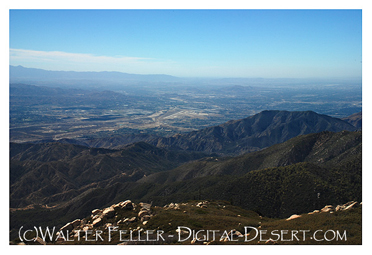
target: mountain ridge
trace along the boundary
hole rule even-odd
[[[9,68],[10,82],[33,81],[39,81],[76,80],[76,81],[83,80],[103,80],[120,82],[125,81],[157,81],[172,82],[177,81],[182,79],[180,78],[170,75],[162,74],[135,74],[113,71],[84,71],[80,72],[74,71],[57,71],[47,70],[36,68],[29,68],[21,66],[14,66],[10,65]]]
[[[147,134],[134,134],[114,135],[109,137],[103,138],[65,139],[60,142],[78,144],[90,147],[99,147],[113,149],[119,149],[131,143],[142,141],[153,145],[159,148],[180,151],[194,151],[208,153],[216,153],[220,155],[226,155],[234,156],[263,149],[272,145],[284,142],[296,136],[301,135],[326,131],[338,132],[344,130],[353,131],[359,129],[344,120],[310,111],[297,111],[293,112],[287,111],[271,110],[269,111],[263,111],[259,113],[240,120],[232,120],[218,125],[187,133],[178,134],[168,137],[162,137],[157,135]]]
[[[344,130],[352,131],[356,129],[354,126],[340,119],[316,113],[312,111],[298,112],[268,110],[240,120],[232,120],[223,124],[184,134],[174,136],[167,138],[161,138],[150,143],[158,147],[162,147],[177,150],[181,150],[202,151],[208,153],[220,153],[233,155],[256,151],[287,140],[300,135],[325,131],[338,132]]]

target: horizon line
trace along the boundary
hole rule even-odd
[[[178,76],[162,73],[152,73],[146,74],[132,73],[117,71],[104,70],[98,71],[86,71],[64,70],[51,70],[40,68],[32,67],[28,67],[21,65],[13,65],[9,64],[9,73],[10,71],[10,67],[21,67],[27,69],[33,69],[42,70],[48,72],[63,72],[86,73],[115,73],[132,75],[145,76],[167,76],[175,78],[186,79],[250,79],[283,80],[287,79],[294,80],[331,80],[338,79],[336,80],[348,79],[346,80],[353,79],[362,79],[362,76],[358,77],[354,76],[354,77],[302,77],[301,78],[297,77],[278,77],[274,78],[270,77],[271,78],[259,77],[253,77],[231,76],[224,76],[218,77],[214,76]]]

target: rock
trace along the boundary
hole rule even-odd
[[[146,215],[142,217],[142,221],[147,221],[152,217],[150,215]]]
[[[72,227],[75,228],[81,224],[81,220],[79,219],[77,219],[72,222],[70,223],[74,226]]]
[[[359,206],[358,202],[354,201],[349,201],[351,202],[348,202],[342,205],[337,205],[335,209],[335,211],[341,211],[348,210],[352,208],[358,207]]]
[[[94,209],[93,211],[92,209],[92,215],[96,215],[102,213],[102,210],[98,209]]]
[[[141,224],[145,225],[149,222],[147,221],[143,221],[143,223]]]
[[[92,222],[93,221],[98,218],[100,218],[100,215],[96,214],[98,215],[94,215],[92,218]]]
[[[195,206],[202,208],[207,208],[208,201],[204,201],[206,202],[200,202]]]
[[[194,238],[191,242],[191,244],[193,244],[204,243],[196,238]]]
[[[111,206],[113,209],[120,208],[122,208],[122,202],[120,202]]]
[[[86,224],[88,225],[83,226],[82,230],[85,231],[89,230],[93,228],[93,224]]]
[[[39,237],[35,237],[34,239],[33,237],[34,242],[42,245],[46,245],[46,243],[47,242],[43,241],[43,239]]]
[[[357,207],[358,206],[358,202],[355,202],[345,207],[345,211],[350,209],[353,208]]]
[[[243,235],[238,231],[234,229],[232,230],[228,233],[229,236],[238,237],[243,237]]]
[[[300,216],[302,215],[297,215],[295,214],[286,219],[286,221],[292,220],[298,218],[302,217]]]
[[[107,229],[111,226],[113,226],[113,224],[111,223],[106,223],[105,225],[105,229]]]
[[[72,222],[70,222],[66,224],[62,227],[61,227],[60,231],[72,231],[74,227],[73,226]]]
[[[341,211],[344,210],[345,207],[342,205],[337,205],[335,209],[336,213],[337,211]]]
[[[272,239],[271,238],[269,239],[264,243],[267,244],[276,244],[276,242]]]
[[[122,203],[121,205],[123,209],[132,210],[134,207],[132,202],[130,201],[132,200],[127,200],[123,202]]]
[[[334,211],[335,208],[331,205],[328,205],[326,206],[319,211],[321,212],[327,212]]]
[[[94,220],[92,224],[94,228],[95,227],[98,227],[102,225],[103,223],[102,218],[98,218]]]
[[[317,210],[315,210],[312,212],[307,213],[310,214],[319,213],[321,211]]]
[[[222,242],[226,242],[231,240],[227,237],[224,238],[219,240]]]
[[[346,203],[342,206],[346,207],[354,203],[354,201],[350,201]]]
[[[177,203],[171,203],[169,204],[164,206],[165,209],[172,209],[179,210],[180,209],[180,205]]]
[[[344,210],[348,210],[352,208],[354,208],[358,206],[357,202],[354,202],[352,203],[345,208]]]
[[[79,238],[80,232],[81,231],[75,231],[74,229],[73,234],[74,239],[75,238]]]
[[[176,232],[182,235],[187,234],[189,234],[189,232],[178,228],[177,227]]]
[[[126,222],[131,223],[135,222],[137,220],[136,217],[131,217],[133,218],[128,219],[130,218],[126,219]]]
[[[139,219],[140,218],[146,215],[149,215],[149,211],[145,210],[141,210],[138,214]]]
[[[115,212],[114,208],[110,207],[108,208],[107,208],[103,210],[101,218],[111,218],[115,216]]]

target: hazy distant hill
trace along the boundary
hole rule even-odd
[[[310,111],[301,112],[275,111],[264,111],[244,119],[230,121],[220,125],[188,133],[167,138],[160,138],[155,141],[149,142],[159,147],[161,147],[178,150],[201,151],[209,153],[240,154],[245,152],[256,151],[275,144],[283,142],[299,135],[327,131],[338,132],[343,130],[347,130],[351,131],[356,129],[355,127],[343,120],[320,114]]]
[[[9,65],[10,71],[10,83],[31,82],[41,84],[45,83],[45,81],[51,82],[47,85],[52,85],[56,83],[60,84],[65,83],[71,82],[94,81],[98,82],[103,81],[119,82],[132,81],[140,81],[163,82],[172,82],[180,80],[180,78],[168,75],[160,74],[151,74],[147,75],[133,74],[118,72],[86,72],[64,71],[53,71],[34,68],[28,68],[21,66],[13,66]]]
[[[358,112],[360,113],[356,113],[344,118],[341,119],[347,122],[355,127],[359,130],[363,129],[362,128],[362,112]]]

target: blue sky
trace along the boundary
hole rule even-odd
[[[10,10],[9,30],[10,64],[51,70],[86,71],[116,71],[142,74],[159,73],[185,77],[252,77],[275,78],[336,78],[361,77],[362,65],[362,10],[356,10]]]

